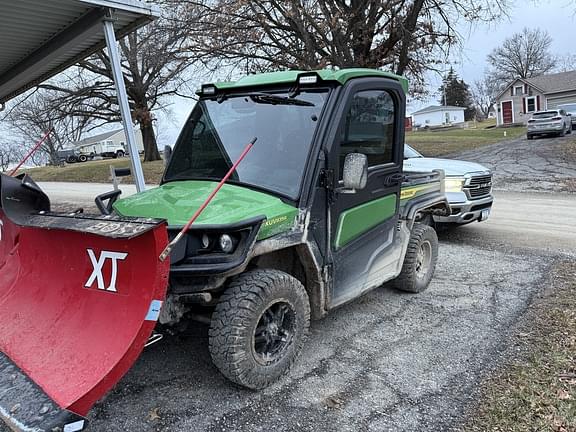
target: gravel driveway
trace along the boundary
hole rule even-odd
[[[570,186],[568,182],[572,181],[576,186],[576,165],[573,161],[569,161],[565,152],[562,147],[568,141],[576,141],[576,130],[575,133],[562,138],[540,138],[532,140],[521,138],[500,143],[474,150],[456,154],[452,157],[481,163],[495,171],[494,184],[495,189],[517,192],[576,192],[574,186]]]
[[[168,339],[148,349],[135,367],[109,397],[91,412],[92,431],[360,431],[436,431],[448,429],[460,419],[468,402],[474,399],[477,383],[496,358],[509,329],[542,285],[551,260],[533,255],[475,248],[452,243],[450,237],[444,237],[437,274],[428,290],[420,295],[407,295],[384,287],[336,311],[327,319],[314,323],[305,353],[289,377],[265,391],[257,393],[236,388],[219,375],[211,364],[207,348],[207,327],[195,323],[185,335]]]

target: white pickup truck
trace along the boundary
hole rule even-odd
[[[445,171],[445,191],[452,213],[448,216],[433,216],[435,222],[461,225],[477,221],[485,221],[489,216],[493,202],[492,187],[492,173],[488,168],[476,163],[466,161],[425,157],[407,144],[404,147],[404,172],[414,172],[429,171],[441,169]]]

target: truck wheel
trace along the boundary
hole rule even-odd
[[[308,296],[302,284],[296,279],[281,271],[264,269],[247,272],[234,279],[222,296],[213,313],[209,334],[209,348],[214,364],[226,378],[242,386],[252,389],[264,389],[287,372],[301,351],[308,333],[310,318],[310,309]]]
[[[88,159],[86,155],[80,155],[78,158],[79,162],[83,162],[82,163],[87,161]]]
[[[393,282],[393,286],[400,290],[413,293],[418,293],[424,291],[428,286],[433,276],[437,260],[438,252],[438,240],[435,230],[429,226],[417,223],[413,227],[401,273]]]
[[[119,152],[118,150],[115,156],[115,158],[122,158],[126,155],[125,154],[123,151],[119,150]]]

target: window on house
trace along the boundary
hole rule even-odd
[[[514,91],[515,95],[520,95],[524,94],[524,87],[522,86],[515,86]]]
[[[536,97],[530,97],[526,99],[526,112],[528,113],[532,113],[537,111],[537,108]]]

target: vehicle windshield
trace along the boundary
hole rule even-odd
[[[171,160],[164,177],[164,181],[187,180],[221,180],[248,143],[256,136],[257,142],[230,179],[231,183],[246,184],[273,191],[294,199],[298,196],[314,133],[328,94],[328,90],[300,92],[295,98],[290,98],[288,92],[276,92],[267,97],[260,93],[236,95],[231,94],[217,100],[202,99],[195,106],[178,139]]]
[[[423,157],[423,156],[407,144],[405,144],[404,149],[404,159],[419,158]]]
[[[551,118],[557,116],[559,116],[559,112],[557,111],[548,111],[546,112],[534,113],[532,118],[537,119],[546,119]]]
[[[560,108],[571,114],[576,114],[576,104],[562,104],[564,105],[559,105],[558,108]]]

